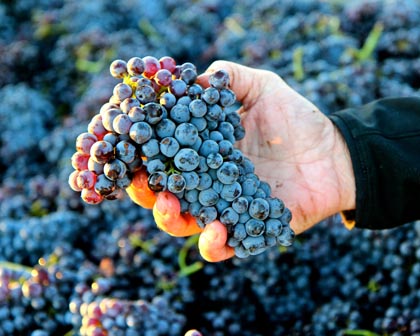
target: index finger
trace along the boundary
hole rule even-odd
[[[181,214],[179,201],[177,197],[168,191],[164,191],[159,193],[155,204],[153,208],[153,213],[157,226],[169,234],[173,236],[181,237],[193,235],[202,232],[202,230],[198,225],[193,216],[188,213]]]

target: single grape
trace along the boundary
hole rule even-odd
[[[134,123],[138,122],[143,121],[146,119],[146,112],[139,106],[134,106],[129,110],[128,115],[131,121]]]
[[[219,152],[223,157],[227,157],[231,155],[233,152],[234,148],[231,141],[225,140],[223,140],[218,143],[219,147]]]
[[[143,60],[141,58],[137,57],[133,57],[129,59],[127,63],[127,67],[128,73],[132,76],[141,76],[145,69],[145,65]]]
[[[209,168],[213,169],[217,169],[222,165],[224,160],[223,159],[222,155],[219,153],[215,153],[213,152],[209,154],[206,159],[206,162]]]
[[[169,70],[165,69],[161,69],[156,73],[155,78],[156,83],[162,86],[169,86],[172,81],[172,74]]]
[[[115,147],[115,154],[116,158],[128,164],[134,161],[137,156],[137,150],[135,146],[131,143],[128,141],[123,140],[117,143]]]
[[[212,87],[208,87],[210,88],[207,88],[202,92],[201,97],[207,104],[211,105],[216,104],[219,100],[220,96],[219,92],[216,88]]]
[[[123,177],[116,180],[116,186],[121,189],[125,189],[129,187],[132,181],[131,177],[127,174],[123,176]]]
[[[157,139],[153,139],[153,138],[143,144],[141,148],[144,155],[148,157],[153,157],[159,154],[160,153],[159,142]]]
[[[109,69],[111,74],[114,78],[122,78],[126,75],[128,74],[127,67],[127,63],[123,60],[121,60],[117,59],[119,60],[114,60],[111,64]]]
[[[295,235],[294,231],[287,225],[288,226],[283,226],[283,228],[280,235],[278,237],[277,235],[277,240],[278,244],[285,246],[289,246],[293,243]]]
[[[90,152],[90,155],[94,161],[100,164],[104,164],[114,158],[114,148],[112,144],[106,141],[99,141],[92,145]]]
[[[71,158],[71,162],[72,166],[74,169],[80,171],[89,169],[88,168],[88,163],[90,156],[87,154],[83,154],[79,152],[75,152],[72,156]]]
[[[156,124],[155,129],[156,135],[161,138],[170,137],[174,136],[176,127],[176,125],[172,120],[168,119],[163,119],[158,123]]]
[[[176,62],[173,58],[168,56],[164,56],[159,59],[159,64],[160,62],[161,69],[165,69],[171,71],[169,72],[173,73],[176,67]]]
[[[219,195],[214,189],[210,188],[209,188],[199,192],[198,198],[200,203],[204,206],[211,206],[215,205],[218,201],[219,199]]]
[[[136,98],[130,97],[123,100],[120,105],[120,108],[123,113],[128,114],[131,108],[140,106],[140,103]]]
[[[197,74],[196,71],[190,68],[183,69],[180,75],[180,79],[184,81],[187,85],[190,85],[194,83],[197,78]]]
[[[269,204],[270,209],[269,216],[271,218],[280,218],[284,211],[285,207],[283,201],[277,198],[268,198],[266,199]]]
[[[192,101],[190,97],[186,96],[183,96],[179,98],[178,97],[177,104],[181,104],[184,105],[189,106],[189,105],[191,102]]]
[[[77,176],[77,186],[81,189],[89,189],[93,188],[96,181],[97,176],[94,172],[87,170],[83,170],[82,172],[81,170]]]
[[[153,131],[151,127],[148,123],[144,122],[135,122],[131,127],[129,133],[130,138],[138,144],[142,144],[146,142],[152,137],[153,133]]]
[[[221,167],[217,170],[217,177],[222,183],[227,184],[233,184],[237,179],[239,175],[239,170],[236,164],[235,164],[231,162],[224,162]]]
[[[209,156],[212,152],[213,153],[215,154],[219,152],[219,147],[218,143],[213,140],[204,140],[199,150],[199,154],[205,157]]]
[[[133,93],[131,86],[125,83],[119,83],[114,87],[113,91],[113,95],[121,102],[125,100],[126,99],[131,97]]]
[[[105,129],[111,132],[114,132],[113,123],[114,119],[119,115],[123,113],[122,112],[120,109],[112,108],[114,109],[109,109],[102,112],[101,117],[102,115],[102,122]]]
[[[198,132],[201,132],[206,129],[207,125],[207,121],[205,118],[201,117],[193,117],[188,121],[196,127]],[[200,135],[200,141],[202,139]]]
[[[143,161],[141,157],[137,157],[131,162],[126,164],[127,168],[130,173],[134,173],[138,171],[142,168],[143,164]]]
[[[89,157],[88,164],[88,170],[89,170],[97,174],[98,175],[103,173],[103,170],[104,164],[100,164],[95,161],[92,157]]]
[[[178,152],[180,148],[180,145],[176,139],[172,137],[166,137],[161,140],[159,145],[161,153],[167,157],[174,157]]]
[[[197,219],[197,223],[202,227],[216,220],[217,216],[217,210],[215,207],[211,206],[203,206],[199,211]]]
[[[148,78],[152,78],[161,68],[161,66],[159,62],[155,57],[151,56],[146,56],[142,58],[142,59],[144,63],[144,70],[143,75]]]
[[[209,76],[209,84],[213,87],[217,89],[221,89],[225,88],[229,86],[229,76],[228,72],[222,69],[216,71]]]
[[[266,248],[265,243],[264,237],[260,236],[256,237],[251,236],[247,236],[242,242],[243,247],[247,250],[248,250],[251,255],[256,255],[261,253],[265,251]]]
[[[200,173],[198,174],[199,178],[199,183],[197,187],[198,190],[204,190],[209,188],[212,186],[213,180],[209,174],[205,173]]]
[[[113,128],[117,134],[128,134],[133,123],[127,114],[120,114],[116,116],[113,122]]]
[[[141,104],[146,104],[150,102],[154,102],[156,99],[156,93],[153,87],[148,85],[140,85],[136,87],[135,95],[136,97]]]
[[[147,172],[150,174],[160,171],[165,171],[165,164],[159,159],[154,159],[147,162]]]
[[[179,193],[185,190],[186,184],[186,182],[184,178],[181,174],[171,174],[168,178],[167,183],[167,187],[170,192],[175,193]]]
[[[222,134],[217,130],[212,130],[209,134],[209,139],[214,141],[218,142],[224,139]]]
[[[103,197],[97,193],[94,189],[83,189],[81,192],[81,197],[85,203],[92,204],[92,205],[101,203],[103,201]]]
[[[281,221],[277,219],[275,219],[269,218],[265,223],[265,233],[267,236],[276,237],[280,235],[283,226]]]
[[[245,238],[247,237],[247,233],[245,227],[245,225],[241,223],[237,223],[234,227],[233,234],[233,236],[236,240],[241,241]]]
[[[94,116],[89,123],[87,128],[88,132],[94,134],[97,138],[98,140],[102,140],[104,135],[108,133],[108,132],[104,127],[102,121],[102,116],[99,114],[98,114]]]
[[[172,107],[171,111],[169,113],[171,119],[178,124],[188,122],[190,118],[190,113],[187,105],[177,104],[176,105]]]
[[[240,214],[245,213],[248,209],[248,201],[246,197],[240,196],[232,201],[232,207],[236,212]]]
[[[228,111],[230,112],[226,113],[226,121],[232,124],[233,127],[237,127],[241,122],[241,118],[239,114],[235,111]]]
[[[169,92],[176,96],[176,97],[180,97],[184,95],[186,93],[187,89],[187,85],[183,80],[179,79],[173,79],[169,86]]]
[[[176,96],[169,92],[164,92],[160,95],[159,99],[159,103],[168,110],[170,110],[176,103]]]
[[[259,184],[259,180],[258,180],[255,178],[247,177],[242,183],[242,194],[245,196],[253,196],[256,192],[258,188]]]
[[[202,117],[206,115],[207,111],[207,106],[205,102],[203,100],[199,99],[195,99],[191,101],[189,105],[189,109],[193,117]]]
[[[197,189],[194,189],[190,190],[186,190],[185,194],[184,195],[185,201],[186,199],[189,203],[193,203],[198,201],[198,195],[199,193]],[[200,202],[200,206],[201,208],[201,204]]]
[[[109,179],[113,181],[120,179],[124,177],[127,171],[127,168],[123,161],[122,161],[118,159],[115,159],[106,163],[104,166],[104,175]]]
[[[184,62],[181,66],[181,72],[187,69],[190,69],[196,72],[197,70],[196,66],[193,63],[189,62]]]
[[[255,237],[259,236],[263,234],[265,229],[265,225],[264,221],[252,218],[245,223],[245,225],[246,231],[249,236]]]
[[[94,188],[96,192],[97,193],[102,196],[105,196],[110,194],[114,191],[116,186],[114,181],[112,181],[109,179],[103,174],[99,175],[98,174]]]
[[[192,99],[195,99],[200,97],[203,91],[203,89],[200,84],[195,83],[188,86],[187,92],[188,96]]]
[[[228,89],[221,89],[219,92],[220,95],[219,102],[221,106],[226,107],[232,106],[236,101],[236,96],[234,92],[232,90]]]
[[[198,131],[196,127],[193,124],[189,123],[180,123],[176,128],[174,136],[181,146],[192,146],[197,141],[198,137]]]
[[[148,178],[148,185],[151,190],[157,192],[163,191],[167,189],[167,183],[168,177],[165,172],[161,171],[156,171],[158,172],[151,173]]]
[[[250,216],[256,219],[263,220],[267,218],[269,214],[270,211],[269,204],[265,199],[261,198],[254,198],[256,199],[252,200],[249,206],[249,212]]]
[[[174,162],[175,166],[181,171],[192,171],[196,168],[198,167],[199,161],[199,156],[197,152],[192,149],[188,148],[183,148],[179,150],[179,152],[175,155]]]
[[[183,172],[181,173],[184,178],[186,182],[186,186],[185,189],[188,190],[193,190],[198,187],[200,181],[200,177],[199,176],[196,172],[192,171],[188,172]]]
[[[205,117],[207,120],[217,122],[220,119],[223,112],[222,108],[217,104],[213,104],[215,105],[209,105],[207,109],[207,113],[206,113]],[[214,129],[219,125],[216,123]]]
[[[70,174],[68,179],[68,183],[72,190],[77,191],[75,192],[79,192],[83,189],[78,186],[77,179],[80,172],[81,171],[75,170]]]
[[[245,130],[243,126],[241,125],[237,125],[239,126],[235,127],[234,134],[234,138],[235,136],[236,141],[238,141],[242,140],[245,136]]]
[[[228,155],[228,160],[232,161],[237,164],[240,165],[242,162],[244,158],[242,151],[236,148],[235,147],[230,155]]]
[[[76,139],[76,150],[81,153],[84,154],[90,154],[90,149],[93,144],[98,141],[97,137],[94,134],[85,132],[79,135]]]
[[[241,183],[235,182],[231,184],[224,184],[222,190],[220,194],[221,197],[227,201],[232,202],[237,198],[241,196],[242,192],[242,188],[240,184]]]
[[[221,222],[226,225],[234,225],[238,223],[239,219],[239,214],[231,207],[227,207],[227,208],[222,211],[224,212],[221,212],[220,219]]]
[[[166,110],[159,104],[154,102],[151,102],[144,105],[143,108],[146,114],[146,122],[147,122],[152,125],[156,124],[164,118],[166,118],[167,114]]]

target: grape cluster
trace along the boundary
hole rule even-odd
[[[0,335],[45,335],[60,334],[64,332],[70,325],[68,309],[68,303],[66,297],[68,294],[68,280],[66,276],[61,273],[48,272],[48,269],[39,265],[33,268],[10,263],[2,263],[0,270],[0,314],[1,318],[0,327]]]
[[[81,336],[131,335],[133,336],[142,334],[147,335],[180,335],[186,319],[181,315],[175,314],[168,306],[166,301],[156,297],[152,303],[142,300],[132,301],[113,298],[105,298],[87,303],[80,304],[80,307],[73,302],[70,306],[70,310],[76,312],[80,312],[82,319],[82,325],[79,331]]]
[[[236,103],[236,95],[229,87],[230,76],[222,69],[210,75],[207,89],[197,83],[197,70],[194,64],[188,62],[178,66],[173,58],[166,56],[159,59],[152,56],[132,57],[129,61],[115,60],[110,65],[111,76],[123,80],[114,86],[112,97],[101,108],[99,113],[92,118],[87,130],[76,138],[76,151],[72,157],[72,165],[76,170],[69,175],[69,183],[73,190],[80,191],[83,201],[95,205],[106,199],[113,200],[121,197],[122,190],[130,186],[136,173],[142,171],[147,174],[149,188],[151,192],[169,191],[179,198],[182,213],[188,213],[195,217],[200,228],[217,219],[227,226],[229,236],[228,245],[234,248],[236,256],[243,258],[263,252],[267,247],[279,245],[289,246],[293,242],[294,234],[289,225],[291,213],[279,199],[271,197],[271,188],[255,174],[253,163],[238,149],[234,147],[235,142],[243,138],[246,132],[240,122],[240,114],[228,108]]]

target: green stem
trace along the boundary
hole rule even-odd
[[[181,249],[178,256],[178,264],[180,269],[179,274],[180,277],[184,276],[188,276],[198,271],[203,268],[203,263],[199,261],[197,261],[189,265],[187,265],[186,258],[187,260],[188,253],[191,247],[197,244],[199,236],[195,235],[190,237],[185,241],[184,245]]]
[[[371,331],[367,330],[363,330],[359,329],[360,330],[344,330],[343,332],[343,336],[379,336],[379,335]]]
[[[357,51],[356,53],[356,57],[359,62],[362,62],[370,58],[375,49],[382,34],[384,28],[382,23],[381,22],[377,22],[374,26],[369,34],[366,39],[362,48]]]
[[[25,272],[30,274],[34,268],[20,264],[15,263],[6,261],[0,261],[0,268],[4,268],[15,271],[21,272]]]
[[[295,80],[300,81],[302,81],[304,78],[303,59],[303,47],[299,47],[294,50],[293,57],[293,68],[294,76]]]

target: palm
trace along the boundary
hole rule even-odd
[[[293,213],[293,226],[297,233],[302,231],[323,219],[337,212],[340,200],[340,184],[334,159],[339,135],[330,121],[315,106],[292,90],[279,78],[272,73],[266,73],[264,80],[254,92],[258,92],[258,97],[253,97],[251,92],[243,101],[242,113],[247,135],[238,145],[242,150],[254,163],[259,177],[270,184],[273,190],[273,195],[283,200]]]

